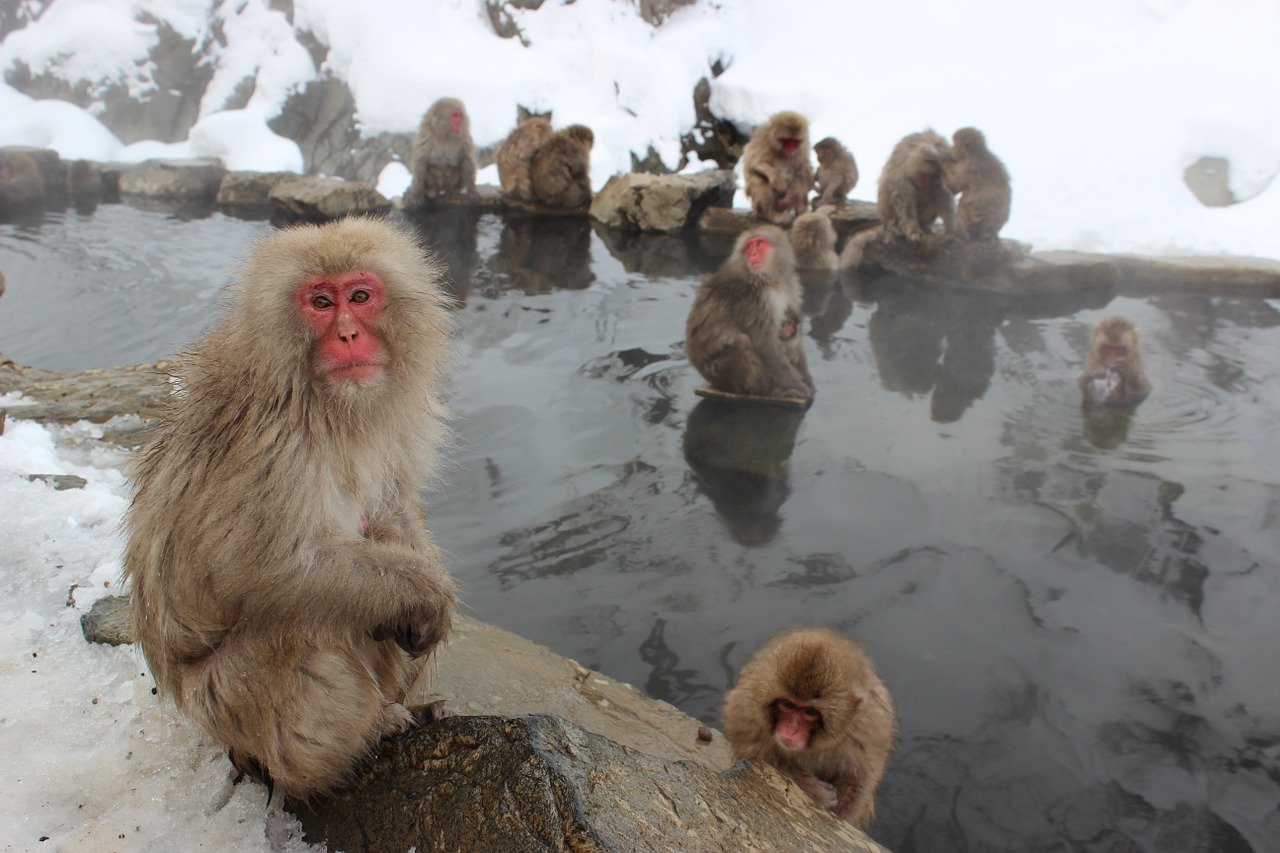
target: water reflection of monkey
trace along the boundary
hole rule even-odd
[[[479,263],[477,247],[477,226],[480,214],[478,210],[461,207],[443,206],[405,212],[405,219],[414,227],[420,244],[434,253],[446,265],[446,274],[441,282],[445,290],[455,297],[459,305],[465,304],[472,275]]]
[[[852,313],[853,303],[845,292],[838,271],[816,270],[806,270],[799,273],[803,295],[802,312],[810,319],[808,335],[818,343],[825,356],[828,350],[821,345],[829,344],[832,337],[841,330]]]
[[[548,293],[555,289],[579,290],[589,287],[595,279],[590,262],[591,230],[589,221],[584,217],[525,217],[509,216],[505,219],[497,253],[494,258],[494,270],[508,277],[512,286],[528,293]]]
[[[683,443],[685,457],[700,486],[728,527],[734,540],[746,546],[764,545],[774,538],[781,526],[779,511],[789,495],[788,463],[803,416],[803,411],[757,403],[733,403],[704,398],[694,407],[687,419]]]

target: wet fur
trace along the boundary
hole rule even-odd
[[[838,258],[835,249],[837,238],[836,232],[829,215],[823,212],[804,213],[797,217],[791,228],[791,241],[795,256],[797,268],[803,270],[833,270],[837,268]]]
[[[951,148],[944,138],[930,129],[905,136],[895,147],[882,172],[878,188],[877,209],[887,239],[901,238],[917,243],[937,218],[942,217],[945,231],[952,231],[953,198],[941,179],[942,166]]]
[[[765,221],[786,224],[808,208],[807,196],[814,180],[813,171],[809,158],[809,132],[807,119],[795,112],[783,111],[774,115],[756,130],[744,148],[742,157],[745,192],[752,202],[753,215]],[[795,138],[800,141],[794,152],[786,153],[782,140],[786,138]]]
[[[463,103],[455,98],[442,98],[434,102],[422,118],[418,132],[412,144],[410,169],[413,176],[412,183],[404,198],[405,207],[421,207],[432,197],[440,195],[476,194],[476,177],[475,149],[469,130],[469,120]],[[461,131],[454,134],[449,117],[454,110],[462,111]]]
[[[1011,185],[1009,175],[1003,164],[988,148],[983,134],[975,128],[962,128],[953,135],[952,153],[944,162],[943,179],[949,191],[960,194],[955,214],[955,233],[961,238],[971,240],[996,240],[1000,230],[1009,219],[1011,204]]]
[[[1138,331],[1128,319],[1121,317],[1112,317],[1097,324],[1094,329],[1089,352],[1078,382],[1084,404],[1115,405],[1137,405],[1150,394],[1151,385],[1144,368],[1139,343]],[[1092,379],[1105,375],[1108,369],[1102,355],[1102,345],[1122,345],[1128,349],[1124,362],[1112,366],[1118,374],[1119,384],[1109,396],[1100,399],[1094,396]]]

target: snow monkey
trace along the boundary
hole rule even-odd
[[[469,128],[469,119],[462,101],[447,97],[435,101],[424,115],[411,149],[412,183],[404,198],[405,207],[421,207],[431,198],[439,195],[476,193],[475,177],[476,173],[475,151]]]
[[[1094,329],[1090,348],[1083,371],[1078,380],[1084,404],[1132,405],[1141,402],[1149,394],[1151,386],[1144,369],[1139,347],[1138,333],[1132,322],[1118,315],[1098,323]]]
[[[553,134],[550,122],[545,117],[533,116],[524,120],[511,132],[498,149],[496,156],[502,193],[519,200],[528,201],[533,199],[530,178],[531,162],[538,147]]]
[[[931,129],[904,137],[896,144],[882,172],[878,189],[877,206],[887,239],[902,238],[918,243],[935,220],[941,216],[946,231],[950,233],[952,226],[953,197],[941,180],[942,165],[950,154],[950,147],[944,138]]]
[[[976,128],[966,127],[954,132],[952,154],[943,162],[943,181],[949,191],[960,195],[955,214],[955,231],[960,238],[971,240],[994,240],[1009,217],[1011,204],[1010,177],[1002,162],[988,149],[984,135]]]
[[[787,223],[808,207],[807,197],[814,180],[812,167],[809,160],[808,122],[801,114],[785,110],[774,115],[756,130],[744,148],[742,160],[746,195],[751,199],[755,217],[774,223]]]
[[[590,154],[594,140],[593,132],[585,125],[575,124],[553,134],[539,145],[533,156],[530,167],[530,180],[533,199],[542,204],[556,208],[576,209],[588,206],[593,198],[589,176]]]
[[[791,229],[791,241],[795,256],[797,268],[803,270],[833,270],[837,268],[838,257],[835,251],[837,236],[829,215],[825,212],[811,212],[802,214],[796,218]]]
[[[160,690],[227,748],[233,765],[297,798],[325,794],[343,781],[353,764],[383,737],[431,719],[432,709],[401,704],[430,653],[450,632],[456,589],[428,532],[417,490],[434,463],[444,412],[437,386],[454,331],[437,264],[422,254],[412,237],[379,220],[348,219],[276,232],[257,245],[221,322],[193,346],[177,371],[181,385],[151,444],[139,453],[129,473],[135,495],[126,516],[125,572],[130,580],[133,627]]]
[[[785,233],[775,226],[759,226],[740,235],[728,260],[699,286],[687,321],[685,347],[689,360],[714,388],[737,394],[796,398],[809,401],[814,397],[814,387],[805,358],[800,332],[802,291],[795,269],[795,261]]]
[[[823,205],[843,206],[846,202],[848,193],[856,186],[859,175],[856,162],[851,152],[834,137],[826,137],[813,146],[819,163],[815,178],[818,196],[813,203],[814,210]]]
[[[891,696],[860,645],[826,629],[797,629],[768,641],[742,668],[736,685],[726,694],[722,715],[725,734],[737,759],[756,758],[769,763],[794,780],[815,802],[860,828],[868,826],[874,817],[875,797],[893,745],[896,716]]]

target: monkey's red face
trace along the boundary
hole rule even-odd
[[[1117,362],[1123,361],[1127,358],[1128,352],[1128,347],[1121,344],[1100,344],[1100,354],[1104,365],[1109,366]]]
[[[744,246],[743,252],[751,269],[756,272],[761,271],[767,264],[773,248],[771,243],[766,237],[758,236],[748,239]]]
[[[774,731],[776,741],[781,748],[788,751],[800,750],[808,746],[814,731],[822,722],[822,713],[815,707],[807,703],[797,702],[787,698],[778,698],[774,704],[776,719]]]
[[[452,132],[456,135],[460,134],[462,129],[463,116],[460,110],[454,110],[450,112],[449,116]]]
[[[784,152],[787,154],[793,154],[800,146],[801,141],[799,138],[791,137],[783,137],[780,141]]]
[[[336,276],[323,276],[305,280],[297,289],[297,300],[300,312],[316,336],[316,356],[319,369],[328,381],[360,383],[376,379],[382,374],[386,360],[385,353],[376,333],[376,320],[385,306],[385,286],[378,276],[370,272],[357,271]]]

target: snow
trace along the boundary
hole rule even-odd
[[[120,526],[127,494],[121,469],[125,452],[108,449],[76,450],[86,437],[100,434],[101,428],[83,424],[56,430],[21,419],[22,398],[0,394],[0,404],[10,411],[0,443],[0,615],[0,740],[0,770],[6,781],[6,796],[0,800],[0,835],[7,849],[43,849],[42,836],[49,849],[114,850],[270,849],[268,832],[286,849],[301,849],[296,822],[275,810],[266,811],[266,789],[250,782],[232,786],[225,754],[208,736],[151,693],[153,683],[141,654],[132,647],[95,646],[83,640],[79,620],[96,599],[119,591],[122,545]],[[56,491],[51,484],[27,481],[27,474],[76,474],[89,481],[83,489]]]
[[[201,45],[213,71],[196,126],[184,142],[121,144],[87,112],[57,101],[32,101],[0,83],[0,144],[49,145],[68,157],[134,161],[153,156],[219,155],[234,169],[302,169],[298,148],[265,127],[291,93],[324,74],[349,83],[363,133],[412,133],[429,103],[448,94],[465,100],[478,146],[496,145],[512,127],[518,106],[553,114],[556,125],[586,122],[596,133],[591,172],[596,188],[653,149],[670,166],[678,165],[681,138],[694,124],[691,90],[716,61],[728,69],[712,85],[712,109],[747,130],[781,108],[799,109],[812,119],[812,139],[835,134],[854,151],[863,174],[854,197],[872,198],[880,166],[899,137],[927,126],[948,134],[962,125],[980,126],[1014,176],[1014,206],[1005,234],[1042,248],[1177,254],[1214,253],[1280,257],[1280,185],[1280,101],[1272,93],[1280,68],[1280,5],[1268,0],[1084,0],[1066,5],[984,0],[960,4],[939,0],[734,0],[681,8],[657,29],[646,24],[630,2],[547,2],[538,10],[509,9],[521,38],[497,38],[480,0],[364,0],[295,0],[292,23],[265,0],[222,0],[210,15],[204,0],[54,0],[38,19],[0,42],[0,69],[25,68],[100,92],[115,82],[142,96],[158,86],[149,52],[160,36],[146,15]],[[1202,156],[1222,157],[1231,163],[1230,187],[1242,203],[1226,209],[1205,209],[1183,184],[1182,170]],[[408,187],[400,167],[388,166],[378,182],[385,191]],[[300,33],[329,47],[318,69]],[[251,90],[242,110],[232,96]]]

